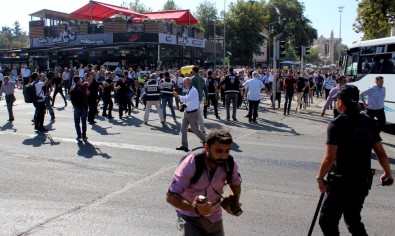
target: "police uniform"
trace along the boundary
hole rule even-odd
[[[210,102],[213,105],[215,114],[216,117],[219,118],[218,113],[218,106],[217,93],[216,93],[218,85],[218,81],[215,79],[211,77],[208,77],[206,81],[206,83],[208,91],[208,96],[207,103],[204,107],[204,117],[207,118],[207,107],[210,106]]]
[[[166,106],[168,105],[170,109],[173,119],[176,120],[176,117],[173,105],[173,101],[174,83],[170,78],[165,78],[160,81],[161,85],[161,107],[163,114],[164,119],[166,122]]]
[[[146,100],[147,101],[146,108],[144,116],[144,120],[145,124],[147,124],[152,104],[153,105],[155,106],[159,116],[162,123],[164,122],[163,113],[160,106],[160,95],[161,95],[159,86],[159,82],[155,79],[150,79],[146,84],[145,86]]]

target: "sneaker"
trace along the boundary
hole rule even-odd
[[[44,128],[45,127],[41,127],[37,129],[39,132],[44,132],[42,133],[48,132],[48,129]]]
[[[221,119],[220,116],[216,116],[216,119]]]
[[[237,118],[233,118],[233,121],[238,121]]]
[[[230,118],[226,118],[227,121],[230,121]]]
[[[146,125],[148,125],[148,122],[146,121],[143,123]]]
[[[78,137],[75,139],[79,142],[81,142],[82,141],[81,137]]]
[[[102,115],[103,117],[107,117],[108,115],[104,113]]]
[[[175,149],[178,150],[187,152],[190,150],[186,147],[181,146]]]
[[[87,136],[83,136],[82,139],[83,140],[87,140],[89,138]]]
[[[113,119],[114,117],[110,115],[109,114],[108,119]]]

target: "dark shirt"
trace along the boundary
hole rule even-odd
[[[104,81],[109,84],[111,85],[109,86],[104,88],[103,93],[103,94],[107,96],[111,96],[111,94],[113,87],[113,80],[110,78],[109,78]]]
[[[344,176],[349,179],[362,179],[368,177],[371,172],[371,152],[374,144],[381,141],[378,130],[373,121],[368,117],[357,112],[351,113],[343,113],[329,123],[327,130],[327,140],[326,144],[334,145],[338,146],[334,166],[334,170],[335,174]]]
[[[122,80],[119,80],[118,82],[117,80],[116,87],[120,86],[120,89],[117,90],[119,96],[123,96],[127,94],[130,90],[129,89],[130,85],[128,80],[125,80],[125,82],[122,82]]]
[[[89,92],[89,94],[88,98],[96,98],[98,97],[99,83],[95,80],[97,79],[93,79],[92,83],[90,84],[88,88]]]
[[[297,80],[297,92],[304,92],[304,87],[306,84],[305,79],[303,77],[299,77]]]
[[[296,83],[296,79],[292,77],[287,77],[286,79],[285,77],[284,84],[284,91],[288,93],[293,93],[294,91],[294,87]]]

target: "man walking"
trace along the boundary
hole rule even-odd
[[[219,85],[220,87],[223,83],[225,86],[225,93],[226,113],[226,117],[227,121],[230,121],[230,105],[232,101],[232,103],[233,110],[232,115],[233,121],[237,121],[236,115],[238,100],[238,96],[240,92],[240,82],[238,77],[234,73],[234,69],[233,67],[229,67],[229,74],[225,78]]]
[[[208,98],[206,98],[206,103],[204,106],[204,118],[207,118],[207,110],[210,105],[212,105],[213,106],[215,115],[217,119],[221,119],[220,118],[218,114],[218,99],[217,99],[219,94],[218,87],[218,80],[212,77],[213,73],[210,69],[207,73],[208,76],[206,82],[206,86],[208,90]]]
[[[4,91],[5,95],[5,99],[9,116],[8,122],[12,122],[14,121],[13,109],[13,105],[16,99],[15,98],[14,94],[15,82],[11,82],[10,83],[8,75],[3,78],[3,82],[0,89],[0,100],[3,93]]]
[[[33,101],[33,104],[36,109],[35,113],[35,117],[34,121],[35,125],[35,129],[40,132],[47,132],[48,130],[43,126],[45,115],[46,108],[44,99],[45,99],[44,85],[44,81],[39,81],[39,76],[37,72],[33,72],[31,75],[31,80],[35,88],[37,99],[36,101]]]
[[[383,86],[384,82],[384,78],[381,76],[377,76],[375,80],[375,85],[361,92],[360,97],[366,109],[366,114],[372,119],[377,118],[379,125],[381,130],[383,130],[386,122],[386,120],[384,108],[384,102],[386,94],[386,88]],[[366,104],[365,97],[366,95],[367,97],[367,103]]]
[[[358,112],[359,91],[356,86],[348,85],[342,85],[338,91],[336,103],[340,115],[329,123],[327,131],[327,135],[326,150],[323,157],[320,168],[316,177],[319,190],[325,194],[321,210],[319,222],[324,235],[333,236],[340,235],[338,225],[342,215],[349,231],[352,235],[365,236],[367,235],[364,225],[361,221],[361,212],[366,197],[372,184],[373,175],[371,168],[371,151],[373,149],[384,172],[380,177],[381,182],[393,179],[388,157],[382,145],[380,136],[378,131],[371,119]],[[328,174],[328,183],[322,179]]]
[[[155,106],[156,109],[160,119],[160,123],[164,124],[164,120],[163,113],[160,106],[160,93],[159,82],[157,81],[157,77],[156,73],[151,73],[150,78],[147,82],[144,87],[146,91],[146,102],[147,100],[144,116],[144,124],[148,125],[149,114],[152,106]]]
[[[190,78],[184,78],[183,85],[187,92],[185,96],[181,96],[176,92],[174,92],[174,96],[180,99],[181,103],[186,106],[184,109],[184,115],[182,120],[181,131],[182,138],[181,145],[177,150],[181,150],[187,152],[189,151],[188,146],[187,134],[188,130],[187,131],[189,124],[193,133],[198,136],[201,142],[205,142],[205,137],[202,131],[198,127],[198,119],[199,113],[198,115],[199,99],[199,95],[196,89],[192,86],[192,82]]]
[[[176,117],[173,105],[174,96],[173,95],[175,89],[175,85],[173,81],[171,80],[169,72],[165,72],[164,75],[164,79],[160,80],[161,96],[161,107],[163,114],[164,121],[166,122],[166,106],[168,106],[171,112],[174,121],[176,121]]]
[[[77,141],[87,140],[88,139],[86,135],[87,127],[88,104],[87,101],[88,89],[87,91],[88,85],[85,81],[82,85],[80,78],[76,76],[73,79],[75,86],[71,89],[70,94],[70,99],[72,103],[74,111],[74,123],[77,135]],[[80,125],[81,122],[81,127]]]
[[[289,114],[291,108],[291,104],[295,89],[296,80],[297,79],[293,78],[292,72],[289,72],[287,77],[285,78],[284,83],[284,91],[285,97],[284,112],[284,116]]]
[[[347,83],[347,77],[343,75],[338,78],[338,82],[337,86],[330,90],[327,100],[322,109],[321,116],[322,118],[325,114],[326,109],[328,109],[329,105],[333,103],[334,100],[335,102],[333,106],[334,107],[333,114],[335,119],[339,114],[336,104],[337,94],[339,91],[340,87]]]
[[[260,74],[256,71],[252,72],[253,79],[247,81],[242,85],[244,86],[246,90],[249,107],[248,111],[248,115],[249,123],[257,123],[256,119],[258,115],[258,109],[260,101],[260,94],[263,89],[265,89],[269,94],[269,92],[266,87],[260,79]]]

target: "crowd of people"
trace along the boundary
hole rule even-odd
[[[259,109],[260,102],[265,94],[272,100],[271,107],[275,109],[283,108],[283,115],[287,116],[302,109],[306,109],[314,102],[314,98],[324,97],[327,101],[323,108],[322,117],[327,109],[333,109],[336,117],[337,113],[335,99],[336,91],[340,85],[347,83],[347,78],[339,75],[339,71],[333,70],[306,70],[302,71],[298,69],[278,70],[274,76],[272,68],[259,68],[255,70],[245,67],[210,70],[201,69],[195,65],[190,72],[182,74],[180,70],[168,69],[159,70],[147,67],[129,67],[117,66],[113,71],[104,66],[79,64],[78,68],[72,64],[68,67],[57,67],[52,71],[44,73],[37,70],[31,73],[27,65],[22,65],[19,72],[15,68],[6,76],[8,83],[13,83],[13,86],[6,86],[4,90],[9,106],[9,121],[14,121],[11,104],[15,101],[9,96],[15,92],[10,87],[21,88],[36,80],[37,96],[42,98],[43,110],[48,110],[51,117],[51,121],[55,121],[55,112],[56,98],[60,95],[64,103],[64,107],[68,105],[68,97],[75,84],[74,77],[79,78],[86,98],[87,114],[87,123],[95,124],[97,114],[108,119],[113,119],[114,103],[118,105],[118,118],[122,119],[126,116],[132,116],[132,109],[144,106],[144,124],[148,125],[151,107],[155,106],[161,123],[165,124],[169,115],[177,123],[176,110],[182,110],[188,116],[196,109],[196,116],[186,123],[187,131],[191,131],[199,136],[194,124],[196,119],[198,130],[205,135],[204,119],[212,112],[207,108],[212,107],[215,118],[220,119],[219,108],[225,108],[226,120],[238,122],[237,115],[238,108],[244,105],[249,110],[245,116],[251,124],[258,123]],[[189,105],[188,92],[192,90],[184,82],[185,78],[191,78],[191,87],[197,90],[198,96],[197,104]],[[36,116],[42,112],[40,108],[33,120],[36,129],[40,131],[47,131],[40,122],[36,123]],[[184,139],[179,150],[188,150],[187,144]],[[379,113],[380,121],[384,120],[381,113]],[[296,102],[296,106],[293,109],[291,104]],[[0,78],[5,81],[1,73]],[[166,113],[168,108],[171,113]],[[40,114],[38,119],[42,119]],[[186,104],[187,108],[183,109]]]

